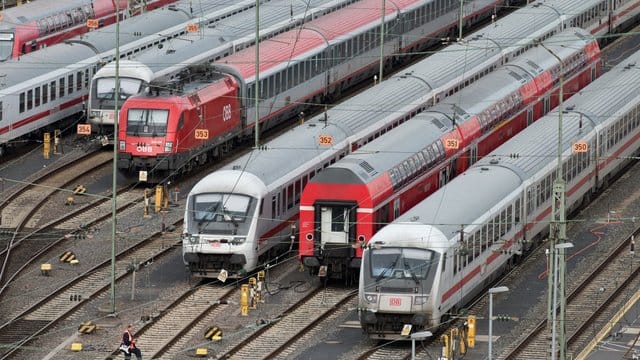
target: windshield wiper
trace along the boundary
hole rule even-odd
[[[393,262],[389,266],[384,268],[382,272],[377,276],[375,281],[378,282],[382,279],[388,270],[395,268],[396,265],[401,256],[401,254],[398,254],[398,255]]]
[[[418,286],[419,282],[419,281],[417,277],[408,264],[406,260],[404,257],[403,262],[405,270],[409,272],[410,273],[412,278]]]

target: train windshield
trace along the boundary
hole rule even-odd
[[[135,109],[133,108],[128,110],[126,129],[127,135],[132,136],[159,137],[166,135],[169,111],[161,109]]]
[[[5,61],[11,58],[13,50],[14,40],[14,33],[0,33],[0,61]]]
[[[377,280],[388,279],[393,279],[424,280],[433,275],[437,269],[437,254],[430,250],[411,248],[381,248],[379,249],[372,249],[370,253],[370,276]]]
[[[96,92],[95,96],[100,100],[115,100],[115,78],[99,78],[96,82]],[[142,80],[130,78],[120,78],[120,86],[118,100],[125,100],[130,96],[141,92],[142,88]]]
[[[251,216],[250,216],[254,203],[253,198],[245,195],[235,194],[211,193],[213,194],[199,194],[194,197],[192,206],[192,226],[197,227],[190,232],[218,234],[247,234]]]

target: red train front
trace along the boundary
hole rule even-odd
[[[171,88],[167,88],[168,84],[152,88],[149,95],[133,96],[124,103],[119,115],[118,132],[118,168],[128,173],[144,171],[149,175],[166,176],[181,172],[186,172],[216,156],[234,141],[241,129],[238,98],[238,82],[228,75],[212,74],[203,74],[195,78],[191,77],[182,81],[189,88],[182,88],[180,84],[176,84]]]

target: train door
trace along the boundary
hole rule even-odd
[[[355,241],[356,204],[352,203],[333,203],[331,204],[316,204],[316,213],[318,218],[316,222],[318,225],[316,228],[316,238],[320,240],[320,245],[324,248],[326,244],[334,244],[345,245]]]
[[[526,118],[526,126],[528,127],[532,124],[533,120],[533,107],[529,107],[528,109],[527,107]]]
[[[448,181],[448,167],[444,167],[439,173],[439,183],[438,188],[442,188]]]
[[[400,215],[400,198],[398,198],[393,201],[393,219],[395,219],[399,217]]]
[[[468,151],[468,161],[467,168],[474,164],[478,159],[478,152],[477,143],[475,143],[471,145]]]
[[[550,100],[549,96],[546,96],[543,100],[543,111],[542,115],[543,115],[547,114],[550,110]]]

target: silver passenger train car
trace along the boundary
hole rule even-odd
[[[223,168],[205,177],[193,188],[188,197],[183,234],[183,261],[193,276],[217,277],[223,269],[230,275],[239,276],[261,264],[273,251],[275,245],[289,242],[298,235],[291,225],[297,223],[299,202],[302,189],[315,174],[347,153],[385,133],[442,97],[452,94],[532,46],[535,42],[548,38],[570,24],[587,29],[596,34],[618,27],[624,19],[611,15],[620,13],[628,15],[630,10],[638,12],[637,3],[630,1],[616,4],[616,8],[610,8],[606,0],[557,0],[545,2],[543,7],[537,2],[511,14],[469,37],[465,43],[451,45],[399,74],[337,106],[265,145],[268,150],[254,150]],[[222,206],[230,196],[244,198],[234,215]],[[274,82],[279,72],[263,80],[262,89],[275,89]],[[332,146],[317,146],[321,135],[332,138]],[[215,194],[212,198],[200,197],[207,194]],[[610,23],[609,18],[622,21]],[[591,16],[599,8],[597,17]],[[246,223],[241,227],[240,219]]]
[[[363,329],[373,338],[398,339],[402,324],[413,324],[413,331],[437,328],[447,316],[453,315],[499,275],[505,266],[548,234],[553,194],[553,185],[557,175],[558,110],[556,109],[495,150],[462,174],[374,235],[363,255],[359,287],[360,320]],[[562,177],[566,182],[566,208],[568,212],[589,202],[592,195],[606,187],[613,176],[640,152],[640,70],[635,66],[640,60],[640,52],[636,52],[565,103],[563,114],[562,155]],[[586,152],[574,152],[572,147],[579,143]]]
[[[89,32],[82,36],[22,56],[18,59],[11,59],[0,64],[1,89],[0,100],[0,154],[16,140],[21,137],[42,131],[46,127],[83,111],[89,88],[90,80],[100,66],[115,59],[115,24]],[[183,0],[168,6],[122,21],[119,27],[120,56],[125,57],[147,48],[157,46],[168,39],[181,36],[187,32],[187,26],[194,17],[215,12],[218,17],[224,17],[247,5],[242,3],[230,5],[211,0],[202,0],[199,6],[193,9],[191,1]]]

